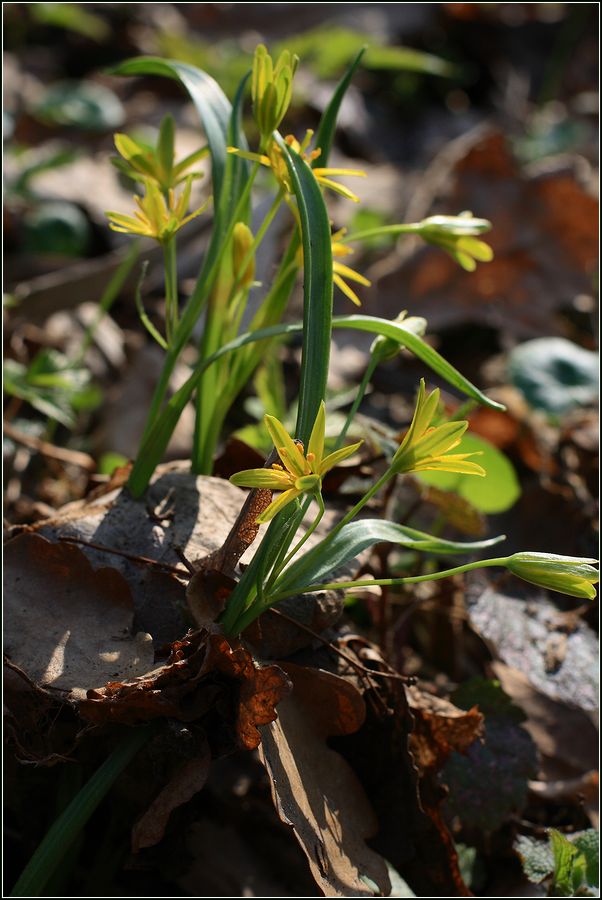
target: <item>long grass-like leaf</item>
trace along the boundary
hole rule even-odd
[[[37,897],[41,895],[48,881],[56,870],[71,845],[114,782],[134,756],[149,739],[153,732],[153,727],[146,726],[130,730],[121,742],[74,798],[65,810],[55,821],[43,839],[19,878],[10,895],[16,897]]]
[[[502,541],[505,536],[498,537],[481,541],[464,543],[445,540],[418,530],[384,520],[374,519],[363,519],[346,524],[331,540],[327,538],[290,565],[273,587],[275,592],[302,590],[311,584],[330,579],[332,571],[352,560],[364,550],[376,543],[391,542],[415,550],[445,555],[450,554],[467,553],[487,548]]]
[[[320,188],[310,167],[275,131],[274,136],[285,160],[298,207],[301,225],[304,260],[304,288],[303,343],[296,433],[300,440],[307,442],[321,402],[325,394],[329,361],[332,321],[333,284],[332,279],[332,253],[328,215]]]

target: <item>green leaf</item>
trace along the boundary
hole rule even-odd
[[[550,843],[520,835],[515,842],[514,848],[520,857],[524,872],[529,881],[539,885],[554,869],[554,859]]]
[[[483,438],[469,433],[463,437],[458,447],[454,449],[454,453],[462,453],[481,452],[481,456],[472,458],[487,472],[485,477],[476,478],[472,476],[445,472],[426,471],[418,473],[416,477],[424,483],[446,491],[453,491],[468,501],[481,512],[490,514],[503,512],[511,507],[521,495],[520,485],[514,468],[506,456]]]
[[[78,128],[96,132],[109,131],[121,126],[125,117],[123,106],[115,93],[103,85],[93,82],[64,81],[56,83],[47,89],[33,109],[34,115],[46,123],[58,126]]]
[[[163,119],[160,126],[159,136],[157,146],[157,157],[167,178],[173,169],[174,157],[175,123],[172,116],[168,114]]]
[[[312,162],[313,166],[323,167],[327,165],[334,137],[339,110],[345,94],[362,59],[366,48],[362,47],[350,65],[347,71],[339,83],[328,105],[325,109],[321,118],[316,136],[315,146],[321,149],[320,156]]]
[[[76,3],[64,3],[47,2],[29,4],[29,11],[33,19],[40,23],[61,28],[78,33],[98,43],[105,41],[111,33],[111,29],[107,19],[83,9],[81,5]]]
[[[574,869],[580,855],[579,849],[572,844],[567,838],[555,829],[549,831],[554,860],[554,886],[561,896],[573,896],[576,889],[581,883],[581,878],[576,885]],[[577,867],[579,872],[581,867]]]
[[[573,843],[584,855],[586,862],[586,879],[588,885],[597,888],[599,884],[599,832],[594,829],[588,829],[572,838]]]
[[[211,152],[214,197],[220,197],[225,175],[227,153],[226,148],[231,109],[231,105],[216,81],[205,72],[189,64],[148,56],[142,56],[124,62],[109,70],[110,74],[124,76],[156,75],[179,81],[187,90],[200,116]]]
[[[140,448],[128,485],[134,497],[140,496],[145,489],[156,466],[160,462],[179,417],[186,404],[191,398],[205,370],[224,355],[261,340],[292,334],[303,330],[303,325],[299,323],[274,325],[241,335],[226,344],[208,358],[199,362],[188,379],[172,397],[158,416],[153,421]],[[505,409],[502,405],[490,400],[414,333],[399,324],[375,317],[362,316],[334,317],[331,324],[336,327],[346,327],[391,337],[410,349],[437,372],[465,393],[487,406],[498,409]],[[309,430],[314,423],[310,419]]]
[[[523,394],[530,406],[552,415],[561,415],[576,407],[594,403],[598,394],[599,362],[598,355],[563,338],[538,338],[519,345],[510,353],[508,367],[510,380]]]
[[[457,67],[442,58],[410,48],[394,46],[369,46],[365,56],[365,68],[376,70],[383,69],[391,71],[409,71],[451,78],[457,76],[458,72]]]
[[[275,592],[301,590],[312,584],[321,582],[335,570],[353,559],[363,551],[376,543],[389,542],[420,551],[441,554],[466,553],[487,548],[504,540],[505,535],[482,541],[464,543],[450,541],[435,537],[424,532],[384,520],[376,519],[362,519],[345,525],[331,540],[327,538],[290,565],[278,580],[275,587]]]
[[[285,160],[298,206],[301,225],[304,259],[304,285],[303,344],[296,434],[300,440],[307,444],[312,427],[325,394],[329,363],[332,320],[333,283],[332,278],[332,255],[329,218],[321,191],[310,167],[275,131],[274,136]]]

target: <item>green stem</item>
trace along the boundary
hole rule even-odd
[[[334,450],[338,450],[342,445],[359,407],[364,397],[366,390],[379,361],[379,355],[372,353],[370,360],[361,382],[358,388],[354,402],[348,414],[344,425],[335,443]]]
[[[288,564],[291,560],[299,551],[317,527],[321,520],[325,512],[324,502],[321,493],[317,493],[315,498],[319,506],[318,512],[314,520],[303,536],[287,555],[281,564],[277,564],[274,568],[272,574],[274,581],[280,573]]]
[[[219,397],[221,366],[217,366],[204,377],[197,395],[197,424],[195,446],[193,450],[193,472],[211,474],[214,455],[221,431],[211,427],[214,422],[214,413]],[[203,340],[201,358],[207,358],[232,336],[226,333],[225,324],[228,310],[240,287],[241,282],[247,267],[261,243],[282,202],[284,191],[280,189],[264,218],[240,266],[238,273],[234,273],[234,281],[229,289],[227,299],[219,298],[217,307],[209,306],[205,330],[208,340]],[[230,366],[229,360],[225,360],[223,365]],[[224,247],[229,248],[231,244],[224,243]]]
[[[322,583],[301,588],[297,587],[295,590],[278,592],[270,597],[270,605],[288,597],[303,593],[314,593],[328,590],[361,588],[371,586],[396,586],[438,580],[482,568],[496,566],[505,567],[508,557],[477,561],[434,573],[425,575],[404,577],[402,578],[374,579],[358,581]]]
[[[176,248],[175,235],[163,243],[165,279],[166,305],[166,336],[168,346],[171,346],[173,339],[178,327],[179,316],[178,309],[177,271],[176,254]]]
[[[418,233],[421,229],[419,223],[411,223],[407,224],[399,224],[377,227],[343,236],[338,242],[342,244],[353,242],[383,235],[394,235]]]
[[[150,726],[132,729],[79,792],[65,810],[55,821],[32,856],[14,887],[10,895],[14,897],[38,897],[77,836],[85,825],[117,778],[136,754],[152,735],[154,729]]]

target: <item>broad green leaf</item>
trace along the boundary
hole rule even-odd
[[[552,415],[560,415],[580,406],[594,403],[598,393],[599,369],[599,355],[562,338],[547,337],[531,340],[519,345],[509,354],[508,369],[510,380],[523,394],[530,406]]]
[[[303,342],[296,434],[306,445],[326,388],[329,362],[332,321],[333,284],[332,279],[332,255],[329,218],[320,188],[309,165],[275,132],[274,136],[285,160],[298,207],[302,233],[304,268]]]
[[[520,485],[513,465],[503,453],[481,437],[468,433],[462,438],[461,442],[454,452],[461,453],[479,452],[483,454],[472,459],[486,470],[486,476],[477,478],[473,476],[446,472],[427,471],[418,473],[416,477],[424,483],[442,490],[455,492],[469,502],[481,512],[489,514],[499,513],[511,508],[520,496]]]
[[[290,565],[276,583],[276,591],[284,591],[301,590],[314,583],[319,583],[334,570],[346,564],[366,549],[376,543],[389,542],[416,550],[441,554],[466,553],[487,548],[503,540],[504,536],[482,541],[465,543],[449,541],[435,537],[424,532],[384,520],[374,519],[362,519],[346,525],[331,539],[327,538]]]

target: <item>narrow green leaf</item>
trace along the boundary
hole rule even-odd
[[[10,895],[14,897],[37,897],[41,895],[48,881],[59,865],[75,839],[116,779],[135,755],[153,734],[153,726],[143,726],[129,730],[120,743],[74,798],[70,804],[56,820],[48,831],[19,878]]]
[[[346,92],[367,48],[362,47],[339,83],[329,103],[323,112],[316,135],[315,146],[321,149],[321,155],[311,164],[314,166],[323,167],[327,165],[334,137],[340,107]]]
[[[414,529],[384,520],[374,519],[364,519],[349,523],[337,532],[331,540],[327,538],[290,565],[276,583],[275,588],[276,592],[302,590],[312,584],[321,582],[335,570],[353,559],[364,550],[376,543],[389,542],[420,551],[442,554],[467,553],[487,548],[504,540],[505,535],[482,541],[464,543],[445,540]]]
[[[172,172],[174,159],[175,122],[172,115],[168,114],[162,119],[157,147],[157,154],[159,161],[166,176]]]
[[[185,383],[172,397],[162,412],[155,418],[141,446],[128,483],[129,488],[134,496],[140,496],[145,489],[155,468],[161,460],[179,417],[186,404],[191,398],[205,370],[219,358],[249,344],[271,338],[296,333],[303,330],[303,325],[299,323],[274,325],[241,335],[221,348],[209,358],[200,362]],[[487,406],[498,409],[506,409],[502,405],[490,400],[422,340],[414,334],[395,323],[382,319],[363,316],[336,317],[331,321],[334,327],[348,327],[390,337],[412,350],[432,368],[465,393]],[[314,423],[310,420],[309,428]]]
[[[326,388],[331,341],[333,285],[332,278],[332,255],[329,218],[320,189],[310,167],[295,151],[286,144],[278,133],[273,133],[286,163],[299,210],[302,235],[304,259],[304,295],[303,344],[296,434],[306,445]]]
[[[412,352],[435,372],[442,377],[450,384],[487,407],[500,410],[506,410],[503,405],[487,397],[420,337],[408,329],[402,324],[379,318],[360,315],[333,318],[333,327],[344,327],[383,335],[397,341]]]

